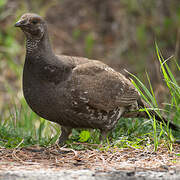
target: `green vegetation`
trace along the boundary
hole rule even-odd
[[[54,144],[60,133],[59,126],[51,123],[50,122],[38,117],[35,113],[30,110],[30,109],[25,102],[19,108],[15,106],[13,109],[9,110],[9,112],[7,116],[3,114],[1,115],[0,126],[0,146],[9,148],[13,148],[21,146],[26,146],[38,144],[44,146],[52,144]]]

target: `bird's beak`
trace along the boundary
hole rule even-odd
[[[26,25],[27,24],[24,20],[20,20],[18,21],[13,25],[16,27],[21,27]]]

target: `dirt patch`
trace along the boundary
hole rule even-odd
[[[153,152],[152,150],[128,149],[110,148],[102,151],[95,149],[79,151],[76,151],[72,149],[64,148],[60,148],[57,146],[47,148],[35,147],[37,146],[32,147],[13,149],[8,149],[0,148],[0,180],[6,179],[7,180],[15,180],[19,179],[26,180],[37,180],[41,179],[45,180],[66,179],[77,179],[84,180],[82,179],[97,180],[114,180],[118,179],[122,180],[127,179],[144,179],[148,180],[155,179],[180,179],[180,145],[174,145],[172,153],[165,148],[159,147],[158,152]]]
[[[159,148],[157,152],[150,151],[150,150],[133,149],[128,149],[110,148],[107,150],[102,150],[102,151],[95,149],[90,150],[76,151],[72,149],[64,148],[59,148],[58,146],[48,147],[50,148],[31,147],[16,149],[0,149],[0,171],[7,170],[17,170],[24,169],[33,170],[42,169],[65,170],[75,170],[90,169],[88,170],[107,172],[107,171],[128,170],[140,170],[147,171],[145,170],[164,171],[180,171],[180,145],[174,145],[172,153],[165,148]]]

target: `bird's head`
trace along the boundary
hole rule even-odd
[[[46,26],[45,22],[42,17],[36,14],[30,13],[25,13],[27,14],[23,14],[19,20],[19,21],[16,22],[14,26],[16,27],[20,27],[25,34],[27,38],[36,39],[40,40],[43,36],[46,30]]]

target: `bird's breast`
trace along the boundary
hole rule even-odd
[[[40,116],[46,119],[54,121],[58,118],[59,111],[58,110],[62,105],[63,107],[63,92],[65,92],[66,91],[62,88],[58,88],[58,91],[57,89],[57,85],[51,82],[48,82],[42,81],[37,78],[31,74],[31,75],[27,72],[23,74],[23,90],[24,96],[28,105],[30,106],[32,110]]]

